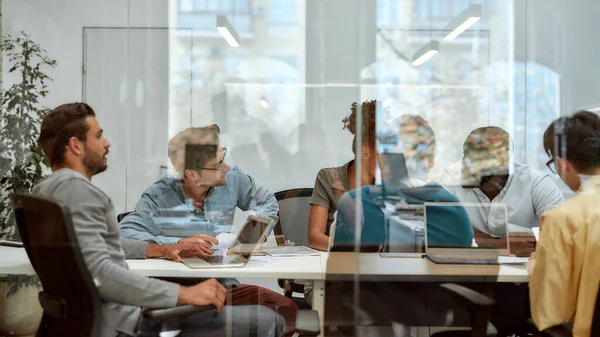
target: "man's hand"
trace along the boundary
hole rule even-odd
[[[184,240],[180,240],[177,244],[173,245],[147,244],[146,257],[149,258],[158,258],[163,257],[180,263],[181,258],[190,257],[205,257],[213,254],[213,251],[206,247],[206,244],[195,243],[191,242],[181,242]]]
[[[168,259],[176,262],[180,262],[181,258],[192,257],[204,257],[212,255],[213,251],[199,244],[182,242],[181,241],[174,245],[164,245],[164,257]]]
[[[529,256],[533,253],[535,249],[536,241],[535,236],[531,233],[511,233],[509,237],[510,239],[510,249],[511,253],[519,257],[525,257]]]
[[[528,257],[535,249],[536,240],[534,235],[529,233],[515,233],[509,233],[510,253],[520,257]],[[505,239],[497,239],[478,231],[474,231],[475,240],[479,247],[492,247],[500,249],[507,249]]]
[[[214,245],[218,245],[218,240],[214,237],[201,234],[195,236],[179,240],[178,244],[179,243],[189,243],[198,244],[209,249]]]
[[[209,279],[194,286],[188,287],[181,286],[180,289],[178,301],[179,304],[189,304],[198,306],[211,305],[215,305],[218,313],[221,313],[226,299],[226,288],[214,279]]]

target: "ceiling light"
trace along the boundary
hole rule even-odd
[[[600,107],[597,107],[593,108],[587,109],[587,111],[595,113],[600,113]]]
[[[263,97],[262,97],[260,101],[260,105],[264,108],[265,108],[265,109],[269,107],[269,104],[267,100]]]
[[[412,64],[415,66],[419,66],[426,62],[434,56],[439,52],[439,41],[431,41],[424,46],[418,51],[413,55],[413,60]]]
[[[481,4],[471,4],[460,14],[456,17],[447,25],[446,29],[451,30],[444,38],[444,40],[453,40],[465,31],[474,24],[480,20],[481,16]]]
[[[217,15],[217,29],[219,32],[230,46],[235,48],[239,47],[239,38],[237,33],[235,29],[231,24],[225,15]]]

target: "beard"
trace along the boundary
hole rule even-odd
[[[109,152],[107,149],[105,155],[99,155],[90,149],[86,145],[85,150],[85,155],[83,158],[83,165],[86,171],[92,176],[102,172],[107,169],[106,156]]]

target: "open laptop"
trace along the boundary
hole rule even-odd
[[[509,255],[510,250],[508,232],[508,221],[506,205],[497,203],[492,204],[472,203],[451,203],[443,202],[437,203],[433,202],[431,203],[425,203],[425,248],[427,258],[436,263],[443,264],[498,264],[498,257],[502,255],[505,256]],[[463,208],[467,213],[484,212],[489,215],[487,224],[494,236],[484,241],[476,239],[480,243],[472,243],[467,245],[461,246],[450,243],[444,244],[433,242],[432,238],[434,234],[432,231],[440,229],[431,225],[432,214],[448,214],[448,208],[455,208]],[[441,211],[440,207],[447,208]]]
[[[246,265],[252,256],[254,250],[258,247],[260,243],[266,241],[267,236],[275,222],[271,219],[254,216],[250,215],[246,220],[230,248],[225,253],[217,252],[211,256],[203,258],[185,258],[181,261],[191,269],[212,268],[241,267]]]

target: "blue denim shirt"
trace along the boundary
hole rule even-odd
[[[215,186],[210,189],[204,204],[204,210],[193,207],[190,202],[186,202],[186,197],[181,180],[167,177],[156,182],[144,191],[140,200],[135,206],[135,210],[123,219],[120,224],[120,232],[122,237],[160,244],[175,244],[181,238],[189,237],[199,234],[215,235],[221,232],[230,232],[237,206],[244,211],[252,210],[259,216],[271,218],[277,215],[278,209],[277,201],[271,192],[237,167],[233,166],[227,174],[226,184],[222,186]]]

